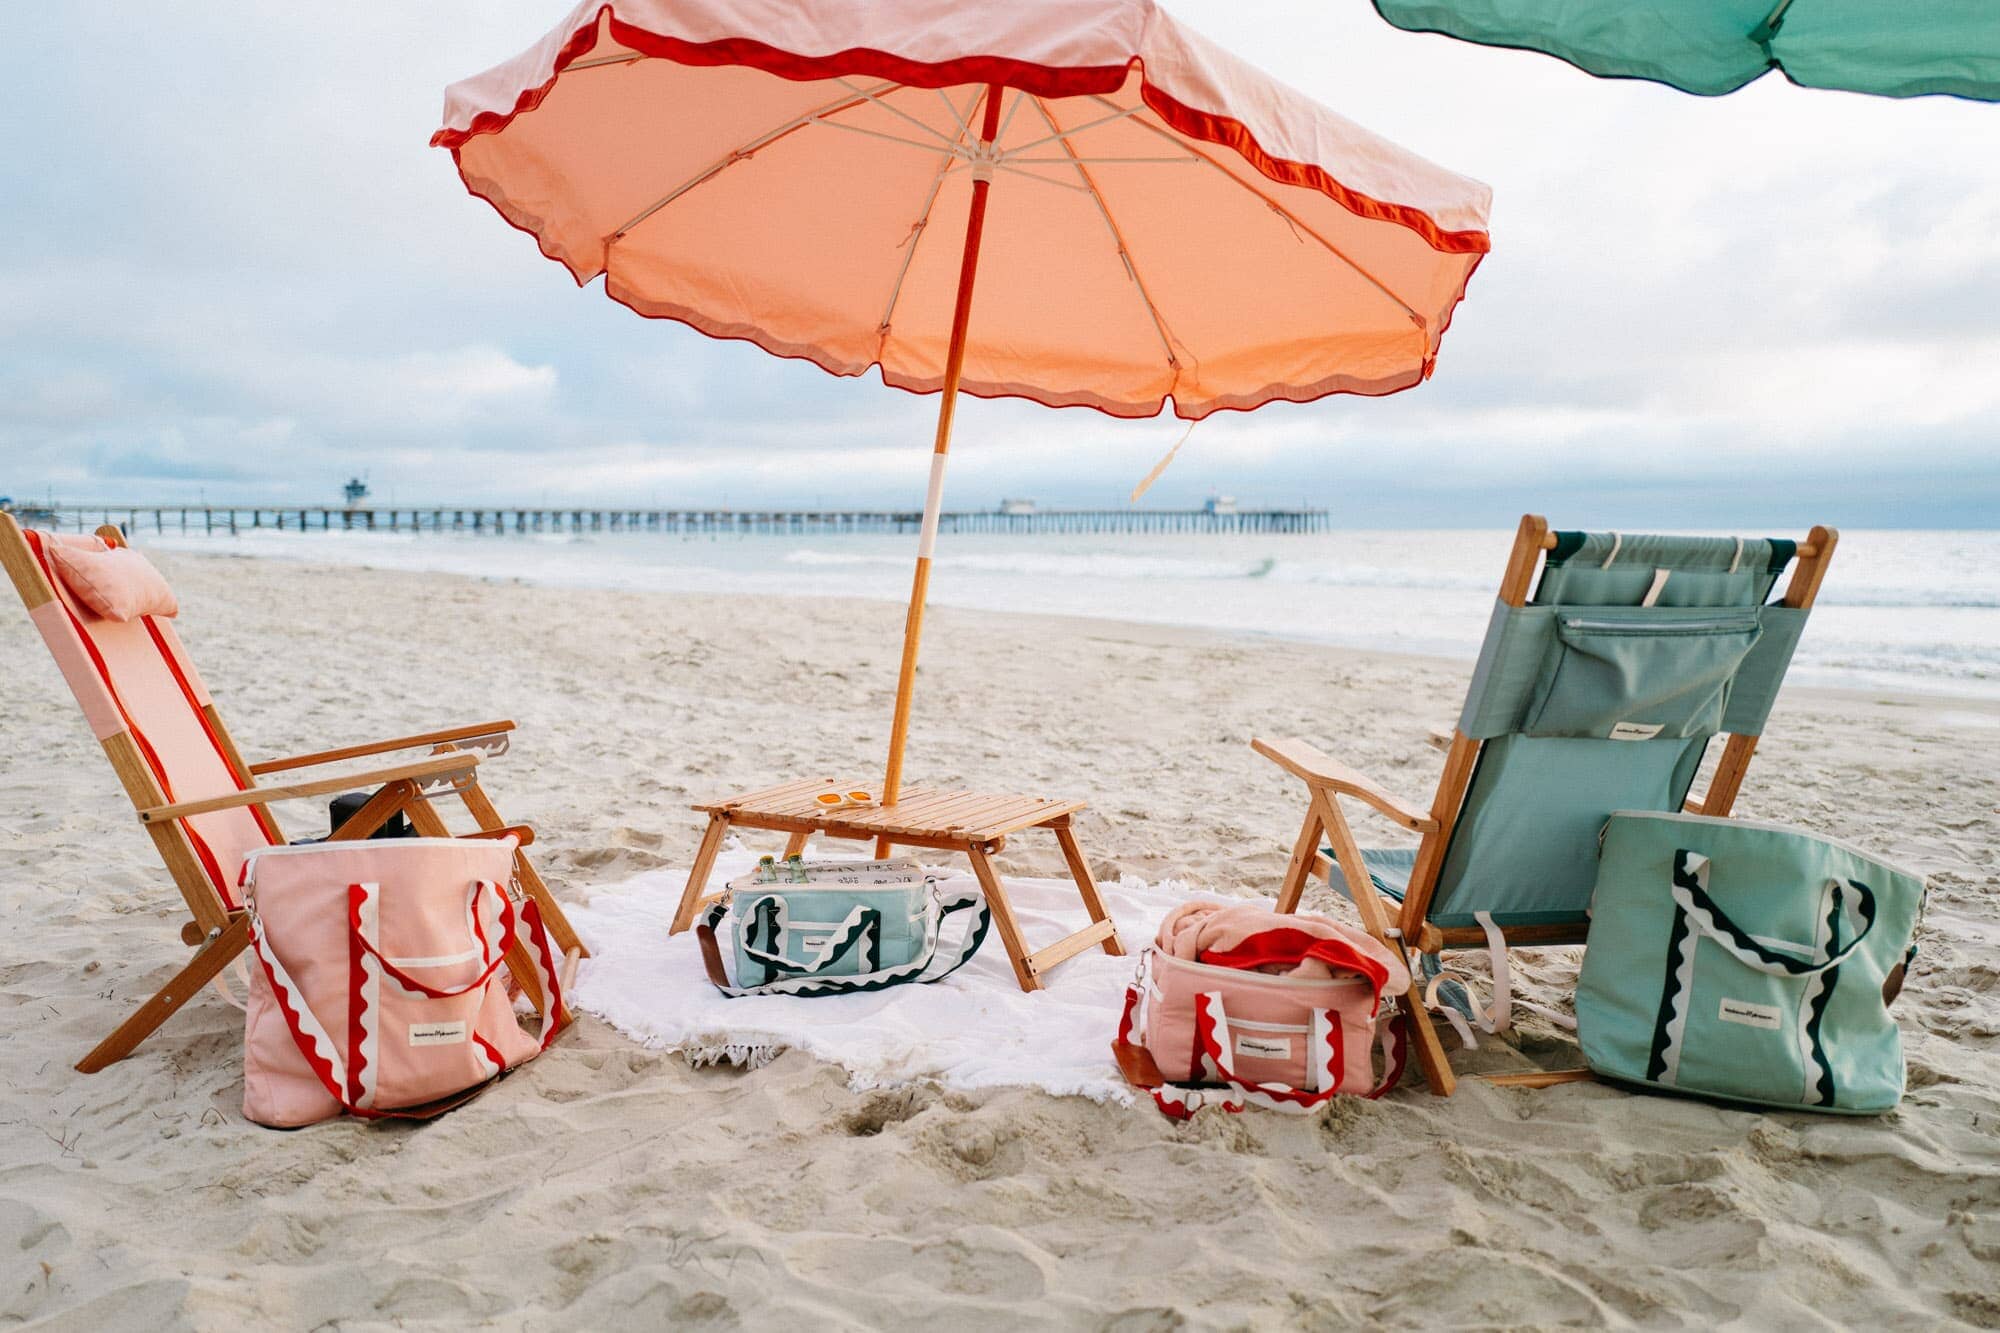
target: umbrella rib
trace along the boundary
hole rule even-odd
[[[1013,104],[1007,111],[996,131],[993,141],[996,146],[1003,141],[1013,119],[1029,96],[1024,92],[1017,90]]]
[[[957,141],[961,142],[973,136],[967,117],[971,114],[969,109],[965,116],[961,116],[956,107],[944,89],[938,87],[935,92],[953,118],[958,127],[959,133]],[[976,107],[977,101],[972,104]]]
[[[1016,147],[1006,156],[1011,156],[1061,140],[1071,139],[1089,130],[1136,115],[1143,107],[1118,109],[1117,104],[1104,97],[1094,95],[1093,99],[1102,105],[1114,108],[1115,113],[1081,125],[1072,130],[1061,131]],[[1052,123],[1044,105],[1042,109],[1044,119]],[[1041,101],[1039,97],[1035,99],[1039,105]]]
[[[1049,109],[1039,96],[1033,99],[1037,110],[1054,134],[1053,139],[1069,156],[1070,164],[1095,204],[1113,240],[1119,257],[1146,307],[1163,347],[1169,367],[1178,372],[1179,362],[1174,350],[1172,337],[1158,308],[1093,177],[1071,150],[1069,140],[1061,130]]]
[[[868,93],[858,92],[849,96],[834,100],[750,140],[708,166],[633,216],[614,230],[607,239],[607,243],[621,239],[637,226],[668,205],[733,164],[746,159],[778,139],[814,122],[827,115],[854,105],[857,98],[867,99]],[[899,85],[885,84],[873,91],[877,93]]]
[[[1023,178],[1070,191],[1082,193],[1090,193],[1087,186],[1065,181],[1057,180],[1010,164],[1002,163],[996,165],[996,170]]]
[[[613,65],[638,63],[653,58],[634,50],[611,55],[578,59],[562,67],[561,73]]]
[[[1165,157],[1078,157],[1074,156],[1054,157],[1020,158],[1011,154],[1000,160],[1012,164],[1050,165],[1089,164],[1193,164],[1200,160],[1193,156]]]
[[[923,234],[927,229],[931,212],[946,176],[955,164],[954,157],[945,157],[935,174],[918,220],[912,226],[903,262],[899,269],[878,328],[878,362],[900,294]],[[969,133],[964,120],[947,98],[946,104],[962,131]],[[967,115],[984,93],[975,93]],[[961,142],[952,141],[953,150],[962,150]]]
[[[833,80],[839,85],[872,102],[935,138],[941,143],[953,148],[957,148],[957,140],[941,132],[914,116],[889,104],[881,94],[898,90],[906,85],[886,84],[872,92],[857,87],[844,77]]]
[[[1135,124],[1189,152],[1262,202],[1301,234],[1312,239],[1399,307],[1418,328],[1428,330],[1425,318],[1372,273],[1272,197],[1237,176],[1213,157],[1175,135],[1169,130],[1136,118]],[[1103,96],[1093,94],[1091,99],[1107,106],[1116,106]]]
[[[808,123],[871,137],[907,146],[942,157],[969,156],[962,148],[948,141],[941,147],[860,126],[849,125],[820,116],[815,116],[809,119]],[[880,105],[879,99],[868,99]]]

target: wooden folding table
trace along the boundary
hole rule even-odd
[[[962,853],[968,857],[1023,991],[1037,990],[1043,977],[1060,963],[1098,944],[1114,957],[1125,953],[1073,835],[1072,818],[1086,803],[1027,796],[915,787],[903,789],[894,804],[825,811],[814,798],[824,792],[860,789],[863,784],[822,778],[797,781],[693,807],[710,818],[670,931],[683,932],[718,895],[703,894],[717,855],[730,828],[783,832],[789,835],[785,856],[798,855],[813,832],[844,839],[876,841],[878,855],[894,845]],[[1028,950],[991,860],[1010,835],[1036,829],[1049,829],[1057,840],[1092,924],[1034,952]]]

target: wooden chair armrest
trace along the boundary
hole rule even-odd
[[[1432,748],[1441,752],[1448,752],[1455,741],[1455,728],[1448,726],[1431,726],[1427,730],[1424,742]]]
[[[249,772],[254,775],[288,771],[401,750],[429,747],[512,732],[516,724],[510,720],[498,720],[393,739],[260,762],[249,766]]]
[[[337,793],[357,788],[378,787],[397,780],[412,780],[420,783],[448,776],[471,774],[480,760],[473,752],[459,752],[420,759],[388,768],[280,786],[256,788],[215,797],[141,809],[137,814],[142,823],[168,822],[193,815],[246,806],[259,806],[278,801]]]
[[[1440,826],[1437,821],[1391,794],[1363,774],[1337,761],[1302,739],[1289,738],[1275,741],[1253,739],[1252,748],[1313,787],[1321,788],[1358,799],[1401,826],[1420,833],[1435,832]]]

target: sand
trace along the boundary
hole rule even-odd
[[[24,615],[0,613],[0,1004],[0,1318],[61,1328],[466,1326],[871,1325],[1259,1326],[2000,1324],[2000,814],[2000,710],[1991,704],[1793,690],[1782,698],[1739,808],[1875,847],[1933,877],[1923,954],[1900,1004],[1912,1084],[1901,1111],[1875,1121],[1761,1113],[1579,1084],[1533,1093],[1468,1082],[1447,1102],[1410,1085],[1378,1104],[1344,1099],[1316,1117],[1207,1117],[1181,1128],[1152,1112],[1020,1089],[851,1091],[841,1070],[793,1052],[756,1071],[690,1067],[587,1018],[552,1052],[468,1107],[420,1128],[342,1122],[281,1134],[242,1121],[238,1014],[203,995],[121,1065],[87,1078],[70,1064],[181,962],[179,904]],[[178,554],[160,561],[182,593],[182,630],[246,750],[263,757],[503,715],[523,729],[486,779],[509,816],[538,826],[540,863],[566,900],[691,855],[699,828],[688,800],[821,767],[872,772],[885,735],[901,613],[892,605],[598,592]],[[1068,793],[1093,802],[1079,832],[1099,876],[1178,877],[1223,893],[1272,893],[1297,826],[1298,791],[1246,745],[1252,733],[1311,735],[1409,795],[1427,793],[1440,762],[1421,736],[1455,712],[1467,665],[1105,623],[934,610],[928,631],[911,768],[920,779]],[[1531,996],[1560,1004],[1576,958],[1550,952],[1525,965]],[[1002,869],[1058,874],[1055,851],[1020,840]],[[1533,1020],[1517,1040],[1552,1064],[1570,1053]],[[1504,1047],[1458,1057],[1461,1070],[1521,1063]],[[289,830],[316,832],[317,810],[288,807]]]

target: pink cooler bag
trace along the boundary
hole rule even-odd
[[[1400,956],[1363,932],[1320,915],[1276,913],[1259,903],[1188,902],[1169,913],[1127,992],[1115,1052],[1131,1081],[1148,1089],[1162,1112],[1180,1120],[1211,1104],[1235,1113],[1250,1105],[1299,1113],[1310,1112],[1339,1094],[1380,1097],[1401,1077],[1406,1045],[1401,1021],[1382,1012],[1382,997],[1407,991],[1410,976]],[[1384,1051],[1383,1074],[1374,1072],[1377,1045]]]
[[[258,850],[244,866],[244,894],[254,955],[246,1012],[244,1115],[263,1125],[294,1128],[349,1112],[362,1116],[423,1118],[459,1104],[502,1073],[543,1051],[568,1019],[557,957],[533,899],[512,896],[514,840],[417,838],[335,842]],[[538,1036],[529,1034],[517,1020],[507,984],[506,954],[519,943],[546,998]]]

